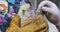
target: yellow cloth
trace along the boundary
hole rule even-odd
[[[7,32],[17,32],[19,28],[19,17],[18,16],[14,16],[10,24],[10,25],[6,31]]]
[[[21,24],[21,26],[20,28],[18,22],[19,24],[19,17],[17,16],[15,16],[12,20],[10,24],[10,26],[7,30],[6,32],[48,32],[48,25],[45,19],[42,15],[40,15],[34,18],[30,19],[29,19],[25,22],[27,23]]]

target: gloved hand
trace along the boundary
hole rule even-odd
[[[49,20],[50,20],[54,22],[57,23],[56,25],[58,26],[60,26],[60,12],[59,9],[57,7],[53,2],[50,1],[43,1],[43,2],[41,2],[38,7],[39,9],[41,9],[42,11],[49,12],[46,14],[51,13],[52,15],[47,15],[49,17]],[[52,15],[54,15],[53,17]],[[58,23],[57,22],[58,22]]]
[[[59,13],[60,13],[60,12],[56,5],[50,1],[44,1],[40,3],[38,7],[39,8],[40,8],[44,11],[51,13],[55,15]]]

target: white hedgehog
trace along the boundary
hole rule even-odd
[[[26,3],[24,4],[26,5],[22,5],[19,10],[18,15],[20,16],[21,20],[21,22],[24,21],[30,17],[31,13],[30,9],[29,11],[30,7],[30,4]]]

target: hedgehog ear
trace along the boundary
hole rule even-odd
[[[25,2],[30,4],[31,7],[32,5],[31,3],[30,0],[25,0]]]

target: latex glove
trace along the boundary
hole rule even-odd
[[[60,12],[56,5],[50,1],[44,1],[40,3],[38,7],[39,8],[41,9],[41,7],[43,11],[46,11],[51,13],[55,15],[59,13],[60,13]],[[46,6],[45,7],[45,5],[46,5]]]
[[[59,22],[60,22],[60,14],[59,16],[60,12],[59,9],[57,7],[53,2],[49,1],[44,1],[40,3],[38,7],[38,8],[42,9],[42,10],[50,13],[56,16],[57,17]],[[45,5],[46,5],[46,6],[45,7]]]

